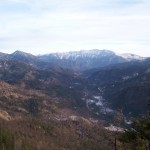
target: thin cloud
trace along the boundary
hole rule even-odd
[[[1,38],[0,47],[2,49],[8,49],[11,51],[15,49],[19,49],[28,51],[36,54],[41,53],[47,53],[53,51],[58,51],[62,50],[67,51],[71,50],[90,49],[96,48],[103,49],[110,49],[122,52],[134,52],[141,55],[145,55],[150,54],[149,50],[150,42],[150,8],[150,2],[147,0],[131,0],[133,1],[125,0],[108,0],[104,1],[90,0],[81,0],[83,1],[75,0],[63,0],[65,1],[59,0],[35,0],[37,1],[31,0],[1,0],[0,8],[8,8],[6,9],[0,9],[0,20],[1,18],[0,31]]]

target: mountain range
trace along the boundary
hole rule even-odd
[[[107,114],[107,111],[104,112],[104,109],[110,111],[110,113],[117,109],[122,109],[125,115],[132,114],[137,115],[145,113],[147,110],[146,99],[150,96],[149,91],[149,77],[150,63],[149,58],[145,58],[138,56],[134,54],[116,54],[109,50],[99,50],[95,49],[95,50],[71,52],[59,53],[54,53],[46,55],[35,56],[31,54],[20,51],[16,51],[12,54],[8,54],[0,53],[0,79],[8,84],[20,86],[24,88],[38,90],[50,93],[61,97],[70,98],[72,101],[72,107],[76,107],[80,106],[84,107],[94,114],[98,114],[99,117],[102,114]]]
[[[95,49],[86,51],[85,50],[69,52],[55,53],[48,54],[35,56],[31,54],[22,52],[23,51],[15,51],[15,52],[11,54],[7,54],[1,53],[0,56],[1,59],[10,59],[20,61],[26,63],[35,67],[44,68],[50,67],[54,65],[55,66],[59,66],[63,68],[69,69],[77,71],[81,71],[94,68],[108,66],[106,65],[114,64],[131,61],[136,60],[142,60],[145,58],[136,55],[134,54],[117,54],[112,51],[108,50],[102,50]]]
[[[74,145],[74,149],[112,149],[112,141],[113,133],[108,133],[104,127],[117,121],[115,117],[118,113],[122,116],[122,121],[124,125],[128,124],[127,120],[134,116],[139,117],[143,116],[148,111],[147,100],[150,96],[150,58],[145,58],[132,54],[117,54],[109,50],[96,50],[59,53],[55,53],[44,55],[40,55],[36,56],[31,54],[20,51],[16,51],[11,54],[0,53],[0,121],[2,130],[7,131],[5,135],[0,135],[7,139],[8,131],[4,128],[6,127],[14,132],[9,135],[15,135],[16,140],[19,137],[18,144],[12,144],[16,146],[20,149],[25,142],[29,147],[33,147],[33,143],[42,149],[49,149],[49,145],[54,148],[60,149],[73,149],[71,145]],[[29,142],[32,138],[36,141]],[[75,145],[67,141],[72,141]],[[40,142],[41,142],[46,143],[41,145]],[[6,123],[9,121],[10,126]],[[65,136],[65,140],[61,138]],[[98,139],[103,140],[98,142]],[[40,138],[42,134],[43,139]],[[12,143],[13,140],[8,141]],[[45,142],[46,138],[48,142]]]
[[[83,51],[85,50],[69,52],[61,53],[54,53],[46,55],[39,56],[40,59],[44,61],[50,62],[58,65],[62,67],[72,69],[77,71],[77,70],[81,71],[93,68],[106,66],[112,64],[118,63],[135,60],[142,60],[143,58],[139,56],[132,54],[125,54],[120,55],[116,54],[112,51],[108,50],[104,50],[92,49],[94,50]]]
[[[127,115],[132,114],[137,115],[145,113],[147,110],[146,100],[150,95],[149,90],[150,59],[141,57],[134,54],[116,54],[112,51],[108,50],[101,50],[93,49],[95,50],[83,51],[58,53],[54,53],[45,55],[35,56],[31,54],[20,51],[16,51],[12,54],[8,54],[0,53],[0,79],[8,84],[9,84],[25,88],[25,89],[38,90],[48,93],[48,95],[56,95],[60,97],[70,98],[71,107],[77,107],[81,106],[84,107],[94,114],[101,116],[101,114],[107,114],[107,111],[104,111],[104,109],[113,114],[113,110],[122,109],[123,113]]]

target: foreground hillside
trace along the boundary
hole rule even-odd
[[[11,150],[69,150],[67,149],[75,150],[80,149],[78,150],[86,149],[91,150],[96,149],[107,150],[111,150],[114,145],[113,133],[109,132],[104,129],[104,124],[100,121],[90,118],[89,114],[88,114],[86,109],[74,109],[74,99],[58,97],[57,94],[51,95],[51,96],[39,90],[31,89],[26,88],[19,85],[12,85],[2,81],[0,83],[0,149]]]
[[[37,89],[33,87],[26,86],[26,82],[16,82],[16,79],[15,82],[7,83],[4,81],[0,81],[0,149],[9,150],[66,150],[70,149],[75,150],[90,149],[88,150],[97,149],[110,149],[113,145],[113,137],[107,136],[112,134],[105,130],[102,124],[97,120],[92,119],[85,108],[79,109],[73,107],[78,105],[76,103],[76,98],[64,96],[60,95],[56,89],[50,90],[53,93],[49,94],[42,89]],[[52,86],[55,87],[55,85]]]
[[[73,109],[72,105],[74,106],[72,98],[71,100],[65,98],[59,97],[54,94],[53,96],[48,95],[39,90],[31,89],[24,88],[19,85],[12,85],[2,81],[0,83],[0,132],[0,149],[11,150],[69,150],[67,149],[75,150],[90,149],[88,150],[99,149],[110,149],[114,146],[113,137],[113,133],[109,132],[104,129],[103,123],[97,120],[90,118],[86,110]]]
[[[17,120],[13,120],[8,122],[2,121],[0,121],[0,136],[1,138],[0,149],[11,150],[66,150],[86,150],[84,149],[91,150],[95,149],[104,150],[111,150],[113,146],[114,148],[113,141],[113,137],[111,133],[107,131],[100,125],[87,120],[81,118],[77,119],[78,118],[73,117],[68,120],[60,121],[53,120],[49,120],[49,122],[42,122],[41,120],[29,119]]]

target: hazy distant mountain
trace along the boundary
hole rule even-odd
[[[70,52],[54,53],[45,55],[35,56],[31,54],[20,51],[15,51],[14,53],[10,54],[8,54],[0,53],[0,58],[7,59],[15,60],[20,61],[24,63],[28,64],[41,69],[46,69],[54,66],[58,66],[69,69],[81,71],[94,68],[103,67],[111,64],[115,64],[130,61],[139,60],[143,60],[144,58],[137,55],[131,54],[124,54],[120,55],[116,54],[112,51],[108,50],[103,50],[93,49],[95,50],[91,50],[85,51],[86,50]]]
[[[93,49],[95,50],[90,50],[86,51],[82,50],[83,51],[66,52],[62,53],[55,53],[44,55],[39,56],[39,57],[41,60],[57,64],[61,66],[62,67],[71,69],[76,70],[84,70],[99,67],[103,67],[112,64],[120,63],[135,60],[141,60],[141,57],[136,55],[130,54],[126,55],[126,58],[125,55],[118,55],[116,54],[112,51],[108,50],[103,50]]]
[[[129,53],[125,53],[121,54],[118,54],[118,56],[120,56],[129,61],[136,60],[141,60],[145,59],[145,58],[138,55],[133,54]]]
[[[75,70],[84,70],[92,68],[105,66],[109,64],[115,63],[124,62],[125,60],[119,56],[116,56],[116,54],[114,52],[106,50],[91,50],[87,51],[77,51],[73,52],[57,53],[46,55],[40,56],[39,58],[46,61],[55,63],[63,67],[68,68]]]
[[[7,54],[0,52],[0,58],[4,58]]]
[[[15,51],[15,52],[11,54],[7,54],[3,55],[3,57],[1,58],[9,60],[14,60],[22,62],[26,64],[28,64],[34,67],[42,69],[54,67],[54,65],[50,63],[40,60],[37,56],[27,53],[20,51],[16,50],[18,51]]]

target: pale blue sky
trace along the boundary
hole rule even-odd
[[[10,53],[16,50],[20,50],[31,53],[35,54],[39,54],[55,52],[62,51],[71,51],[85,49],[85,50],[94,49],[107,49],[112,50],[118,53],[133,53],[145,56],[150,56],[150,0],[0,0],[0,51]]]

